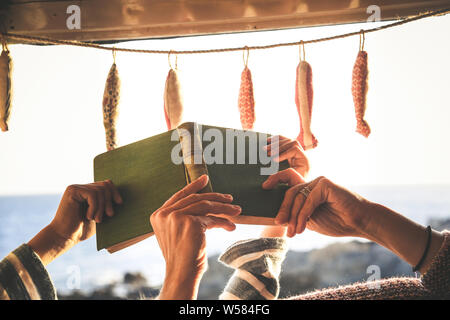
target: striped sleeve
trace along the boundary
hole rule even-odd
[[[241,241],[234,244],[230,247],[219,257],[219,261],[236,270],[228,282],[223,292],[218,299],[227,300],[267,300],[276,299],[279,293],[279,283],[278,279],[281,269],[281,265],[284,260],[287,250],[287,243],[285,238],[260,238]]]
[[[48,274],[38,255],[27,245],[23,244],[3,259],[0,263],[0,300],[53,300],[57,299],[56,291]]]

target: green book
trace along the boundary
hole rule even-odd
[[[106,249],[111,253],[122,249],[153,235],[153,230],[150,224],[150,215],[175,193],[189,183],[204,174],[209,174],[210,184],[201,192],[216,192],[232,194],[234,199],[233,203],[242,206],[242,214],[232,219],[236,223],[272,225],[288,186],[281,184],[273,190],[264,190],[261,186],[270,174],[290,167],[286,161],[279,163],[273,162],[263,149],[269,135],[263,133],[203,125],[190,122],[181,125],[176,129],[127,145],[99,155],[94,160],[94,180],[99,181],[109,179],[116,185],[123,199],[123,204],[115,206],[115,216],[105,217],[102,223],[97,224],[97,250]]]

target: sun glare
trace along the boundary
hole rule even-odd
[[[372,135],[366,139],[355,132],[355,118],[351,90],[351,74],[359,43],[358,36],[305,46],[307,61],[312,65],[314,93],[312,129],[319,142],[318,148],[308,152],[312,165],[311,177],[325,175],[343,184],[445,184],[450,182],[450,173],[444,165],[450,161],[450,155],[440,141],[450,133],[446,121],[450,116],[448,87],[450,66],[442,63],[450,54],[450,45],[446,34],[450,21],[450,15],[413,23],[409,25],[366,35],[365,47],[369,57],[369,86],[366,118],[372,129]],[[86,48],[18,45],[10,47],[15,63],[13,112],[10,123],[11,131],[0,136],[2,151],[0,158],[2,180],[0,194],[29,193],[60,193],[68,184],[92,182],[92,158],[105,151],[101,107],[101,101],[107,73],[112,61],[111,53]],[[186,121],[229,127],[240,128],[237,102],[241,72],[244,65],[242,52],[177,56],[184,96]],[[153,55],[118,53],[116,59],[122,83],[118,128],[119,146],[166,131],[163,109],[163,89],[169,66],[167,55]],[[250,52],[248,64],[253,76],[256,106],[255,130],[295,138],[299,131],[299,120],[294,100],[295,70],[299,60],[299,48],[294,46]],[[132,48],[185,49],[218,48],[294,41],[317,38],[357,30],[367,26],[358,24],[291,30],[128,42],[119,45]],[[421,38],[421,45],[417,46],[417,37]],[[422,67],[415,68],[419,60]]]

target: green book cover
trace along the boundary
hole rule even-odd
[[[271,168],[271,163],[267,163],[268,157],[263,158],[261,149],[269,135],[256,132],[187,123],[178,128],[185,128],[185,132],[192,135],[191,144],[195,150],[194,138],[197,137],[200,147],[201,158],[200,172],[193,175],[184,156],[180,141],[180,129],[175,129],[113,150],[99,155],[94,160],[94,181],[110,179],[117,187],[123,199],[123,204],[115,206],[115,216],[106,218],[97,225],[97,250],[105,248],[112,252],[122,249],[151,235],[153,231],[150,224],[150,215],[175,193],[204,172],[210,176],[211,189],[209,191],[232,194],[234,199],[233,203],[241,206],[243,210],[235,223],[270,224],[278,211],[287,188],[284,184],[273,190],[263,190],[261,186],[268,176],[261,174],[261,170]],[[287,162],[283,162],[275,169],[282,170],[288,167]]]

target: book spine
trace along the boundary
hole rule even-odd
[[[207,167],[203,155],[203,150],[199,127],[196,123],[188,122],[189,123],[184,123],[177,128],[179,139],[181,146],[184,168],[185,166],[186,178],[187,184],[195,180],[204,174],[208,175]],[[211,180],[208,184],[201,192],[212,192]]]

